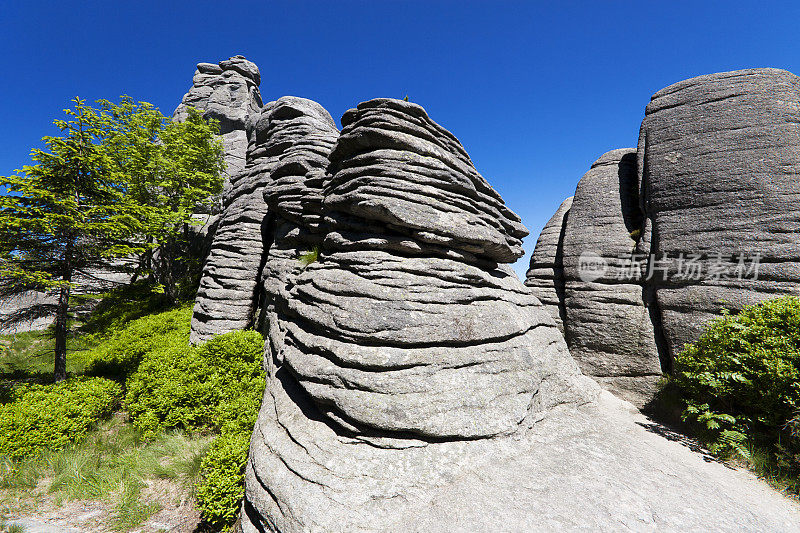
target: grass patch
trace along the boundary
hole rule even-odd
[[[5,518],[0,517],[0,533],[23,533],[26,531],[24,527],[18,524],[12,524],[8,522]]]
[[[80,299],[99,300],[88,315],[71,321],[72,330],[67,338],[67,373],[74,375],[84,374],[96,355],[96,351],[130,322],[166,309],[164,294],[146,280],[129,286],[122,287],[101,295],[81,295]],[[43,330],[0,335],[0,381],[27,381],[46,383],[52,382],[53,374],[55,341],[53,327]]]
[[[141,433],[130,425],[123,414],[119,414],[104,422],[82,442],[56,452],[46,453],[38,457],[15,460],[6,457],[0,458],[0,488],[27,498],[35,486],[43,485],[46,491],[61,500],[103,500],[114,510],[112,527],[119,531],[126,531],[139,525],[161,509],[162,503],[145,495],[149,482],[164,479],[174,481],[186,491],[192,493],[199,478],[201,460],[213,438],[205,435],[191,435],[178,431],[164,432],[147,441],[141,438]]]

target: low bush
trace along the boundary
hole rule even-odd
[[[111,414],[119,404],[122,394],[120,385],[110,380],[99,378],[77,378],[65,382],[49,385],[27,384],[20,385],[11,391],[11,401],[0,405],[0,454],[13,458],[29,457],[47,450],[58,450],[71,443],[80,441],[98,420]]]
[[[201,480],[196,489],[196,499],[206,521],[217,528],[230,526],[236,518],[243,496],[245,463],[248,455],[251,429],[246,431],[225,433],[216,438],[201,463]],[[259,406],[255,406],[256,414]]]
[[[800,406],[800,298],[783,297],[745,308],[736,315],[725,313],[709,325],[697,342],[690,344],[676,357],[674,383],[684,403],[683,418],[693,424],[712,452],[724,457],[740,456],[750,460],[753,448],[759,448],[759,454],[766,451],[769,462],[783,469],[781,473],[795,479],[800,472],[800,448],[798,410]]]
[[[172,345],[147,353],[127,383],[126,404],[135,426],[147,435],[156,433],[168,428],[181,428],[191,430],[207,429],[216,432],[220,431],[226,420],[237,419],[242,404],[260,403],[264,382],[261,364],[263,349],[263,338],[256,331],[237,331],[218,336],[200,346]]]
[[[262,367],[263,337],[253,330],[219,335],[201,346],[171,345],[145,355],[136,372],[129,377],[126,403],[135,426],[147,435],[154,435],[168,428],[209,431],[219,433],[200,465],[201,480],[197,486],[197,501],[205,520],[218,528],[231,525],[237,513],[243,494],[244,466],[247,457],[249,441],[264,391],[265,382]]]
[[[88,360],[86,371],[87,375],[106,377],[122,382],[137,369],[139,364],[146,355],[156,350],[171,348],[178,350],[188,345],[192,308],[190,304],[180,308],[135,319],[115,329],[109,331],[106,338],[86,356]]]

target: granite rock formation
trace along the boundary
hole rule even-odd
[[[639,142],[645,215],[647,219],[644,251],[660,259],[667,257],[670,271],[665,282],[659,274],[651,282],[669,355],[678,354],[685,343],[695,340],[704,325],[724,308],[732,310],[783,294],[800,294],[800,219],[797,214],[797,200],[800,193],[800,77],[779,69],[753,69],[701,76],[674,84],[656,93],[646,109]],[[680,254],[701,256],[697,262],[701,279],[678,275]],[[758,273],[752,270],[758,256]]]
[[[251,114],[246,168],[232,177],[196,305],[192,336],[195,341],[255,323],[265,334],[266,391],[249,449],[240,529],[244,531],[491,531],[617,529],[793,531],[800,525],[795,507],[745,473],[733,472],[657,435],[659,431],[621,402],[581,375],[555,322],[563,316],[569,337],[569,317],[585,317],[600,334],[610,343],[624,316],[641,316],[643,307],[632,299],[642,280],[625,285],[625,301],[614,300],[611,279],[585,285],[573,274],[575,249],[592,242],[606,258],[636,244],[630,232],[631,150],[603,157],[582,182],[571,210],[568,202],[550,224],[526,287],[519,283],[508,264],[520,256],[525,228],[476,170],[458,141],[413,103],[383,99],[366,102],[344,115],[341,135],[327,112],[318,103],[286,96]],[[592,228],[588,235],[567,234],[572,210]],[[593,358],[589,347],[579,353],[598,368],[618,370]],[[636,368],[623,361],[617,380]],[[603,210],[589,201],[595,194],[603,198]],[[599,307],[598,315],[587,314],[581,305]],[[558,291],[546,281],[562,280]]]
[[[800,222],[793,206],[800,190],[800,131],[797,127],[800,101],[800,77],[778,69],[753,69],[702,76],[678,83],[657,92],[646,109],[636,153],[631,149],[613,151],[601,157],[580,181],[565,223],[560,247],[553,251],[555,221],[545,227],[533,257],[527,280],[551,307],[561,305],[565,336],[572,355],[580,362],[583,371],[624,397],[642,406],[652,396],[652,385],[660,370],[671,371],[673,359],[687,342],[695,341],[708,321],[725,309],[734,310],[782,294],[800,294]],[[608,265],[605,274],[588,282],[580,278],[580,253],[595,252]],[[544,258],[559,256],[563,265],[563,281],[543,275]],[[551,296],[563,289],[563,296],[554,304]],[[562,220],[563,204],[554,219]],[[628,254],[631,260],[618,262]]]
[[[625,399],[634,401],[652,394],[661,375],[661,366],[649,312],[643,302],[643,288],[640,271],[629,267],[643,219],[639,208],[636,149],[620,149],[606,153],[596,161],[578,183],[564,231],[562,245],[564,286],[565,336],[571,354],[578,361],[582,371]],[[602,259],[605,269],[594,273],[582,269],[581,256],[590,252]]]
[[[294,219],[301,203],[314,202],[311,194],[301,197],[305,171],[324,169],[330,149],[338,132],[329,114],[316,103],[301,98],[285,97],[265,105],[255,122],[246,169],[232,177],[225,199],[226,207],[221,217],[203,273],[197,295],[192,321],[191,342],[202,342],[217,334],[253,326],[262,299],[261,282],[262,271],[265,267],[267,250],[275,232],[285,231],[285,221]],[[278,265],[277,250],[272,250],[268,270]],[[291,262],[296,265],[296,258],[292,255]]]
[[[198,63],[193,79],[193,86],[184,96],[181,103],[174,112],[172,118],[177,121],[185,120],[188,116],[188,108],[193,107],[202,112],[204,117],[216,119],[220,124],[220,133],[225,153],[226,169],[226,187],[231,178],[244,169],[249,141],[254,125],[254,121],[260,114],[262,103],[259,87],[261,79],[258,67],[239,54],[217,64],[209,63]]]
[[[329,155],[328,169],[307,162],[319,154],[302,153],[272,175],[306,177],[286,180],[293,188],[268,186],[264,192],[271,209],[278,213],[273,246],[267,250],[264,275],[267,340],[267,390],[253,437],[247,466],[243,524],[244,531],[384,530],[394,506],[388,505],[394,497],[416,499],[446,486],[465,464],[476,464],[517,435],[558,405],[587,403],[595,396],[597,386],[581,375],[551,317],[537,299],[518,280],[507,264],[520,256],[525,227],[477,171],[457,139],[430,119],[421,106],[397,100],[381,99],[366,102],[344,114],[342,132]],[[317,241],[320,258],[303,269],[295,257]]]
[[[569,197],[563,201],[555,213],[543,228],[537,241],[526,276],[525,284],[542,303],[554,319],[560,331],[564,331],[563,322],[565,314],[564,301],[563,241],[566,224],[572,203],[574,197]]]

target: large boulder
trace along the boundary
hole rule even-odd
[[[288,231],[276,232],[277,261],[285,265],[287,243],[305,244],[315,233],[320,236],[319,260],[301,268],[272,267],[272,248],[268,249],[264,280],[268,295],[267,390],[252,440],[247,467],[243,530],[306,531],[385,531],[397,522],[421,527],[426,515],[393,514],[408,504],[444,490],[465,466],[481,464],[495,452],[516,450],[513,437],[560,405],[578,405],[592,400],[597,386],[581,375],[551,317],[537,299],[518,280],[507,263],[520,257],[524,227],[475,169],[457,139],[430,119],[421,106],[397,100],[380,99],[367,102],[344,114],[342,133],[333,149],[321,196],[315,191],[317,179],[306,180],[310,198],[324,198],[321,204],[311,201]],[[320,220],[318,228],[304,220]],[[320,206],[322,219],[312,216]],[[301,238],[285,239],[291,231]]]
[[[655,93],[647,107],[640,135],[639,150],[647,225],[645,249],[669,270],[665,277],[658,270],[651,281],[670,358],[680,352],[685,343],[696,340],[704,325],[723,309],[734,309],[782,294],[800,294],[800,219],[796,202],[800,188],[800,130],[797,125],[800,102],[800,78],[787,71],[775,69],[752,69],[701,76],[680,82]]]

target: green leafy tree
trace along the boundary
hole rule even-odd
[[[204,209],[221,190],[224,165],[222,145],[215,135],[218,126],[205,122],[194,109],[185,123],[172,123],[151,105],[124,96],[120,104],[100,100],[100,109],[94,109],[76,97],[73,109],[66,110],[67,119],[54,121],[63,135],[43,137],[46,150],[34,149],[31,154],[33,164],[0,181],[6,192],[0,198],[0,298],[35,291],[45,296],[4,319],[9,323],[55,315],[55,354],[54,377],[57,382],[66,378],[66,343],[71,300],[77,275],[83,280],[118,263],[115,258],[141,258],[137,276],[147,271],[163,288],[169,302],[175,301],[181,237],[186,236],[193,212]]]
[[[120,105],[101,99],[108,136],[105,142],[119,172],[129,185],[129,195],[138,204],[145,208],[144,231],[149,245],[142,257],[140,273],[148,273],[163,287],[167,301],[174,304],[177,296],[179,282],[191,274],[191,258],[187,250],[190,226],[199,222],[193,214],[211,210],[217,195],[221,192],[225,165],[223,147],[216,135],[219,131],[218,122],[211,120],[207,122],[197,110],[190,108],[187,120],[183,122],[174,122],[166,118],[153,106],[145,102],[136,103],[129,97],[123,97]]]

